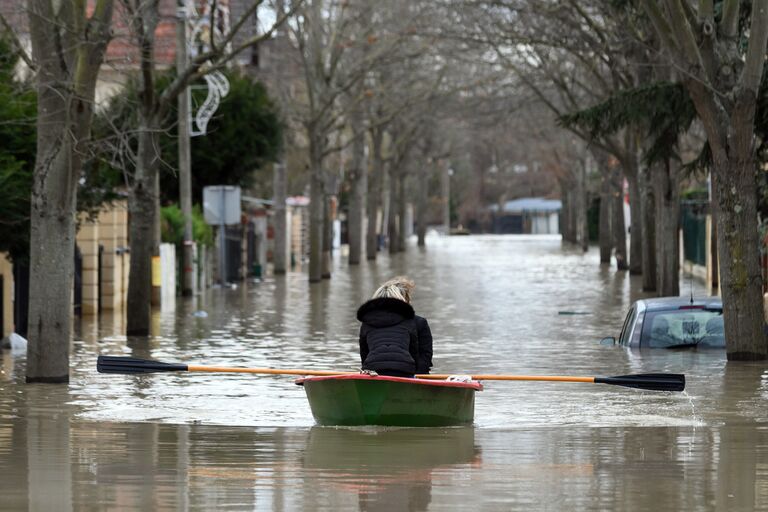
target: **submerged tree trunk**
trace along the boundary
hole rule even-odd
[[[574,230],[573,215],[573,207],[572,182],[561,177],[558,181],[560,186],[562,202],[561,217],[560,222],[562,237],[563,241],[570,243],[576,243]]]
[[[420,248],[425,246],[426,228],[426,206],[428,203],[427,181],[431,172],[431,161],[429,161],[423,166],[418,175],[418,199],[416,203],[416,220],[417,244]]]
[[[150,322],[152,290],[152,256],[156,253],[155,240],[155,226],[158,221],[156,217],[156,195],[160,192],[156,188],[156,177],[159,160],[157,140],[158,129],[155,118],[151,117],[142,121],[138,131],[139,138],[137,164],[129,198],[129,212],[132,220],[129,225],[131,258],[126,311],[126,335],[147,336],[150,332]]]
[[[322,177],[317,176],[317,171],[313,170],[310,181],[310,202],[309,239],[310,249],[309,272],[309,282],[319,282],[322,278],[322,263],[323,241],[324,217],[324,199]]]
[[[31,199],[31,217],[29,298],[27,370],[26,382],[67,382],[69,378],[70,325],[72,312],[72,293],[75,234],[76,179],[68,183],[72,168],[73,155],[78,155],[66,134],[71,130],[77,130],[77,126],[67,122],[68,113],[80,100],[64,97],[53,98],[41,91],[38,106],[41,116],[49,109],[61,112],[59,120],[47,115],[47,122],[38,124],[38,155]]]
[[[642,232],[643,247],[642,264],[642,290],[648,292],[657,291],[656,230],[656,216],[655,197],[653,189],[652,176],[652,168],[647,168],[640,172],[639,180],[641,201],[641,208],[643,217]]]
[[[392,166],[389,175],[389,202],[387,210],[387,225],[388,245],[389,253],[392,254],[399,252],[399,244],[398,221],[397,216],[399,199],[398,194],[399,189],[398,185],[399,177],[399,170]]]
[[[679,195],[679,163],[668,160],[652,167],[653,173],[654,193],[656,205],[656,255],[658,272],[657,273],[657,290],[661,296],[679,296],[679,218],[680,212]]]
[[[617,270],[628,270],[627,253],[626,232],[624,215],[623,178],[620,167],[613,170],[613,187],[612,212],[613,210],[612,223],[614,236],[615,256],[617,266]]]
[[[348,223],[348,238],[349,250],[348,261],[350,265],[356,265],[361,262],[364,244],[363,240],[367,189],[367,164],[365,157],[365,141],[363,135],[359,135],[352,141],[352,160],[349,175],[351,188]],[[353,115],[353,131],[362,132],[362,122],[358,115]]]
[[[334,203],[334,196],[325,194],[323,203],[324,207],[323,218],[323,240],[322,273],[321,278],[330,280],[332,272],[333,231],[334,233],[333,225],[334,221],[333,217]]]
[[[611,212],[612,212],[612,181],[611,172],[607,155],[601,152],[594,155],[597,162],[601,180],[600,193],[600,201],[598,225],[598,229],[600,261],[601,264],[610,264],[613,247],[613,240]]]
[[[576,210],[576,228],[577,240],[583,251],[587,252],[589,242],[587,210],[587,188],[586,179],[587,173],[586,162],[582,162],[581,168],[578,172],[576,191],[577,197],[575,202]]]
[[[631,274],[638,275],[642,273],[642,247],[643,243],[642,236],[642,224],[643,220],[641,200],[641,196],[638,181],[638,168],[637,157],[634,144],[631,144],[628,152],[629,160],[623,164],[624,176],[627,181],[630,215],[630,236],[629,259],[628,267]],[[619,188],[623,200],[623,180]],[[622,208],[622,220],[623,218],[623,206]]]
[[[759,240],[757,226],[757,203],[754,160],[741,161],[716,161],[713,176],[714,207],[718,239],[718,258],[720,262],[720,287],[723,300],[728,359],[737,360],[763,360],[768,356],[768,345],[764,329],[756,330],[755,326],[765,324],[763,308],[762,276],[759,258]]]
[[[285,162],[281,160],[273,165],[273,201],[274,245],[275,249],[273,255],[273,273],[277,275],[286,274],[289,257],[289,247],[286,203],[287,191],[287,184],[286,167]]]
[[[316,135],[310,130],[310,195],[309,242],[310,246],[309,281],[314,283],[322,280],[322,265],[323,243],[325,200],[322,164],[322,150],[319,142],[315,140]]]
[[[411,228],[408,224],[407,211],[408,202],[407,201],[407,190],[406,186],[407,180],[407,173],[401,173],[398,180],[398,185],[399,189],[398,194],[398,217],[399,221],[398,232],[398,251],[403,253],[406,249],[407,235]]]
[[[32,57],[36,64],[37,112],[37,156],[33,173],[30,216],[30,262],[27,363],[26,368],[26,382],[64,383],[69,381],[69,357],[76,216],[77,188],[91,127],[96,81],[110,34],[109,27],[112,15],[113,0],[97,0],[88,19],[86,9],[74,2],[61,2],[57,4],[48,0],[30,0],[27,4]]]
[[[366,256],[367,260],[376,260],[378,249],[378,239],[377,218],[381,200],[382,175],[383,171],[382,148],[382,133],[381,129],[374,129],[371,134],[372,144],[372,163],[370,177],[368,181],[368,201],[367,208],[368,214],[366,240]]]

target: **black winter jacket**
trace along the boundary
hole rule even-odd
[[[411,305],[401,300],[390,298],[376,298],[368,301],[358,308],[357,319],[362,322],[359,339],[361,361],[363,369],[379,371],[391,370],[411,374],[428,374],[432,364],[432,335],[426,319],[416,315]]]

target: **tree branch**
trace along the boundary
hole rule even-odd
[[[768,40],[768,6],[765,1],[753,3],[752,8],[749,43],[741,79],[742,89],[750,91],[756,97],[759,89],[765,61],[766,47]]]
[[[11,27],[4,15],[0,12],[0,22],[5,30],[7,35],[11,38],[11,41],[15,47],[20,57],[29,68],[34,72],[36,72],[36,67],[30,55],[26,51],[23,45],[15,32]]]
[[[733,39],[737,37],[738,33],[738,28],[740,4],[740,0],[723,0],[723,12],[721,22],[721,29],[720,31],[724,37]],[[752,3],[755,4],[762,4],[760,1]]]

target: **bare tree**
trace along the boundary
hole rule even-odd
[[[360,156],[360,110],[365,108],[367,85],[360,86],[373,69],[396,58],[396,50],[410,34],[405,28],[401,13],[387,5],[369,0],[344,1],[326,0],[310,0],[302,9],[296,22],[290,25],[304,80],[304,89],[296,92],[287,106],[304,127],[308,147],[310,174],[310,249],[309,280],[313,283],[330,276],[330,270],[322,264],[329,261],[329,243],[324,242],[323,226],[327,224],[324,206],[334,192],[339,176],[326,168],[326,158],[340,150],[351,142],[356,144],[354,155]],[[343,127],[354,126],[352,136],[331,137]],[[376,172],[375,139],[372,170],[372,174]],[[355,162],[355,176],[359,175],[361,166]],[[404,6],[419,10],[409,4],[398,2]],[[354,211],[363,211],[358,202]],[[353,223],[357,234],[359,225]],[[341,144],[331,143],[334,138]],[[370,214],[371,204],[368,200],[368,209]],[[370,259],[371,251],[369,247],[367,254]]]
[[[235,38],[246,23],[250,21],[264,1],[254,0],[240,17],[223,30],[219,27],[226,24],[221,22],[226,13],[220,10],[217,1],[207,4],[209,23],[207,37],[195,43],[204,48],[191,58],[186,68],[179,70],[173,80],[159,92],[156,87],[158,71],[155,40],[160,14],[160,0],[119,0],[122,14],[129,29],[131,38],[139,53],[138,124],[135,134],[138,140],[134,168],[130,174],[130,194],[129,198],[131,259],[127,307],[127,334],[132,335],[148,335],[150,330],[151,280],[151,258],[158,251],[159,237],[158,227],[159,183],[158,172],[161,159],[159,152],[158,137],[165,128],[164,123],[167,113],[176,102],[179,95],[188,85],[221,68],[241,52],[267,38],[293,14],[293,10],[280,13],[271,25],[259,33],[235,43]]]
[[[728,360],[763,360],[768,358],[768,337],[765,330],[757,221],[756,165],[755,156],[755,110],[765,64],[766,44],[768,40],[768,3],[752,1],[750,13],[743,12],[747,5],[737,0],[723,0],[721,15],[716,18],[714,1],[666,0],[649,0],[642,3],[644,11],[650,18],[666,53],[680,73],[705,130],[713,160],[712,179],[713,205],[717,228],[717,241]],[[749,30],[740,30],[742,18],[749,18]]]
[[[29,339],[26,378],[28,382],[67,382],[69,378],[69,359],[71,302],[76,224],[75,220],[77,187],[90,133],[97,76],[109,41],[113,0],[97,0],[89,16],[86,2],[58,2],[51,0],[30,0],[28,4],[29,32],[32,48],[32,57],[26,59],[35,70],[38,97],[37,152],[31,201],[31,229]]]

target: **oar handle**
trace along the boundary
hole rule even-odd
[[[270,374],[275,375],[325,376],[344,375],[356,372],[349,372],[318,370],[290,369],[254,368],[240,368],[226,367],[204,366],[188,365],[187,369],[191,372],[205,372],[228,373]]]

